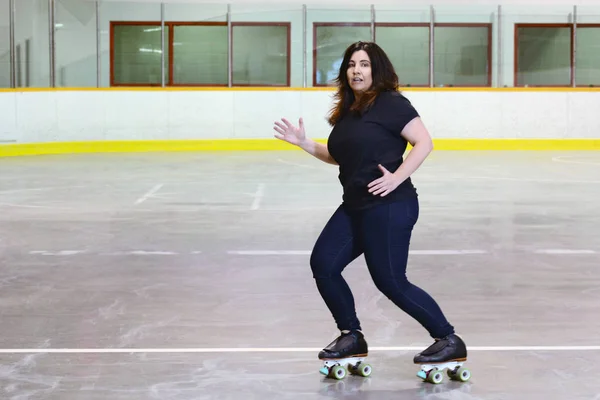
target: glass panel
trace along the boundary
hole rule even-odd
[[[114,79],[113,84],[118,85],[161,85],[161,24],[148,25],[114,24],[113,29],[113,57]],[[168,26],[165,24],[165,82],[168,83],[168,54],[169,32]]]
[[[283,24],[291,21],[291,29],[289,50],[290,80],[289,85],[295,87],[302,87],[304,82],[303,53],[303,46],[302,23],[303,19],[301,3],[273,2],[265,2],[245,1],[243,2],[230,2],[231,20],[234,27],[239,23],[258,23],[261,25],[267,25],[273,23]],[[259,45],[254,46],[262,52],[268,51],[263,46]],[[234,33],[233,37],[235,42],[238,28],[234,28]],[[306,56],[310,57],[310,47],[308,47]],[[233,49],[237,52],[241,50],[234,45]],[[237,59],[234,55],[233,62]],[[310,70],[306,70],[308,76]],[[206,7],[203,3],[201,7]],[[281,84],[286,84],[283,80]],[[283,46],[283,37],[281,43]],[[240,76],[236,74],[233,76]]]
[[[344,53],[348,46],[353,43],[360,40],[367,41],[371,41],[371,30],[370,25],[354,25],[341,23],[336,25],[320,25],[316,22],[315,27],[316,43],[316,58],[315,85],[333,85],[332,79],[337,78]]]
[[[228,47],[227,24],[210,26],[196,25],[174,26],[173,43],[173,84],[185,84],[228,85]]]
[[[436,26],[434,41],[434,86],[487,86],[491,84],[488,74],[488,67],[491,62],[489,58],[490,42],[490,35],[488,26]]]
[[[50,66],[49,31],[48,24],[49,20],[48,7],[48,1],[44,0],[17,0],[15,4],[15,39],[16,53],[15,55],[17,87],[41,87],[45,88],[50,87]]]
[[[267,25],[243,25],[235,22],[232,28],[232,55],[233,85],[267,86],[276,85],[288,85],[289,41],[289,26]]]
[[[61,87],[97,87],[96,10],[95,3],[69,0],[58,0],[56,4],[55,24],[56,86]]]
[[[592,85],[596,86],[600,85],[600,26],[590,27],[586,27],[578,25],[577,28],[576,76],[576,82],[577,86],[587,86]]]
[[[571,79],[571,27],[561,27],[517,26],[517,51],[518,57],[516,61],[517,67],[517,86],[523,86],[527,85],[532,86],[542,85],[553,86],[570,85]]]
[[[0,88],[9,88],[11,84],[10,73],[10,35],[9,26],[10,22],[9,15],[9,0],[0,0]]]
[[[429,26],[376,26],[376,42],[387,54],[393,64],[400,81],[401,86],[429,86]]]

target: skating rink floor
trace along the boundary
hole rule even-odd
[[[341,198],[336,167],[322,163],[303,152],[93,154],[0,158],[0,398],[13,400],[262,399],[286,400],[323,399],[447,399],[600,400],[600,152],[434,152],[413,178],[421,198],[421,216],[413,236],[408,278],[434,296],[469,347],[470,383],[448,381],[436,386],[419,380],[412,356],[433,342],[424,330],[376,290],[360,257],[343,273],[353,290],[368,344],[373,373],[370,378],[351,376],[340,382],[320,376],[317,353],[338,334],[314,284],[308,262],[312,245]]]

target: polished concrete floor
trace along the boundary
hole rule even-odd
[[[395,399],[566,399],[600,400],[600,152],[434,152],[413,178],[420,194],[421,214],[412,243],[408,278],[434,296],[471,349],[468,362],[473,378],[467,383],[425,384],[417,377],[412,355],[432,342],[425,331],[378,292],[370,280],[362,257],[350,265],[344,274],[354,292],[361,321],[370,347],[371,378],[350,377],[340,382],[320,376],[317,352],[336,336],[335,326],[316,290],[308,265],[309,253],[320,230],[341,199],[336,169],[300,152],[257,153],[176,153],[65,155],[0,159],[0,399],[180,399]]]

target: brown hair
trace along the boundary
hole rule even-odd
[[[345,51],[342,63],[340,67],[338,76],[335,80],[338,89],[334,96],[336,102],[331,110],[327,119],[330,125],[335,125],[346,113],[350,112],[362,114],[372,105],[379,94],[388,91],[397,91],[399,87],[399,82],[398,77],[391,62],[385,52],[376,43],[359,41],[352,44]],[[373,82],[371,87],[361,95],[359,101],[355,101],[354,93],[349,84],[347,74],[349,63],[353,53],[360,50],[364,50],[368,55],[371,62],[372,78]]]

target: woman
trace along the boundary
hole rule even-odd
[[[326,146],[306,137],[302,117],[297,128],[284,119],[275,123],[275,137],[297,146],[322,161],[339,166],[339,179],[343,188],[343,201],[328,221],[316,242],[310,260],[311,269],[319,291],[342,334],[319,353],[319,359],[336,359],[367,355],[368,349],[356,312],[352,293],[342,275],[343,268],[363,253],[368,269],[377,288],[396,305],[420,323],[435,341],[431,346],[414,357],[415,364],[437,363],[455,360],[466,361],[467,353],[465,344],[448,321],[435,301],[424,291],[407,280],[406,271],[411,233],[419,215],[419,204],[417,194],[410,177],[433,149],[432,141],[416,110],[406,98],[398,92],[399,84],[394,68],[384,51],[374,42],[357,42],[347,48],[337,79],[336,102],[327,120],[333,127]],[[408,141],[414,147],[403,161]]]

